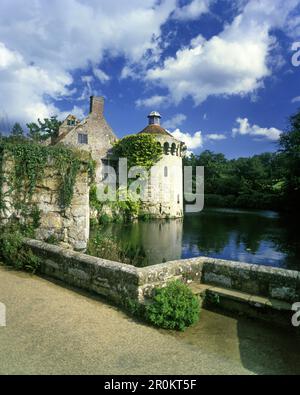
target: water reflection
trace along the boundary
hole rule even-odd
[[[106,236],[115,238],[123,250],[134,251],[141,250],[144,256],[139,258],[139,266],[146,266],[173,260],[181,259],[182,253],[182,243],[183,223],[182,219],[165,221],[161,220],[148,222],[136,221],[129,224],[109,224],[102,229]]]
[[[300,270],[300,244],[296,226],[291,220],[272,212],[228,210],[212,210],[206,210],[200,214],[186,215],[184,220],[176,220],[141,222],[137,222],[125,225],[119,224],[112,224],[101,229],[108,237],[114,237],[121,246],[130,246],[130,250],[142,249],[144,253],[139,262],[139,266],[151,265],[177,259],[204,256],[241,261],[256,264],[282,267],[296,270]]]

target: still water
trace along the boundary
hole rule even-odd
[[[139,257],[135,264],[142,267],[172,260],[203,256],[232,260],[255,264],[286,268],[300,271],[300,246],[299,227],[297,223],[277,213],[268,211],[258,211],[215,209],[208,209],[198,214],[187,214],[184,219],[172,220],[159,220],[147,222],[139,221],[127,224],[111,224],[103,227],[102,231],[106,236],[115,240],[121,246],[132,251],[139,251]]]

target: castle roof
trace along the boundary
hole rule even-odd
[[[144,134],[161,135],[165,135],[171,137],[173,136],[169,133],[163,128],[159,125],[155,124],[150,124],[152,125],[149,125],[140,132],[137,134]]]

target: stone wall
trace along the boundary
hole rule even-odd
[[[27,240],[25,243],[32,249],[33,253],[41,259],[41,272],[46,275],[62,281],[67,284],[75,286],[85,290],[94,292],[107,298],[120,305],[127,299],[138,300],[138,293],[140,277],[139,276],[139,270],[132,266],[93,257],[35,240]]]
[[[202,274],[202,282],[251,294],[272,298],[290,303],[300,302],[300,272],[270,267],[246,264],[221,260],[205,258]]]
[[[81,166],[74,188],[74,195],[70,207],[63,209],[59,203],[59,197],[60,175],[53,165],[49,162],[45,169],[43,180],[38,180],[32,197],[27,204],[28,208],[36,206],[40,211],[41,216],[40,225],[36,235],[38,239],[44,240],[53,235],[61,241],[70,245],[76,249],[85,249],[89,236],[89,189],[88,174],[85,166]],[[7,193],[6,202],[7,209],[0,213],[0,218],[2,223],[7,222],[12,216],[17,217],[22,220],[21,215],[14,206],[14,193]],[[9,180],[14,167],[13,160],[7,155],[4,156],[3,172],[5,179]],[[9,192],[9,181],[3,184],[3,192]]]
[[[253,294],[277,299],[285,302],[292,303],[300,301],[300,272],[274,268],[251,265],[202,257],[191,259],[175,261],[144,268],[136,268],[132,266],[93,257],[54,246],[34,240],[27,240],[26,243],[42,261],[42,272],[50,276],[71,284],[107,297],[117,303],[122,305],[127,297],[144,304],[151,297],[154,288],[164,286],[171,280],[178,279],[188,283],[192,282],[210,284]]]

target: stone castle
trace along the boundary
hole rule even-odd
[[[163,156],[156,166],[160,168],[158,184],[161,191],[167,184],[170,194],[168,199],[161,193],[157,200],[157,194],[155,201],[151,201],[151,196],[149,196],[149,201],[143,205],[143,212],[157,218],[179,218],[183,216],[183,176],[182,159],[185,153],[185,144],[175,138],[160,125],[161,115],[157,112],[152,112],[148,117],[150,124],[137,134],[152,134],[163,149]],[[69,115],[62,124],[59,130],[59,135],[51,144],[56,144],[60,143],[88,151],[90,152],[97,165],[96,170],[96,179],[100,183],[102,165],[107,162],[110,151],[117,138],[112,129],[105,120],[104,113],[104,97],[90,97],[90,113],[84,120],[80,121],[74,115]]]

